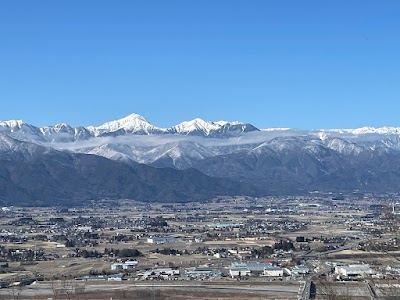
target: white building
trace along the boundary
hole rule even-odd
[[[229,273],[232,278],[239,277],[249,276],[251,272],[247,267],[232,267],[229,269]]]
[[[111,270],[128,270],[136,268],[138,261],[127,261],[124,263],[115,263],[111,265]]]
[[[273,266],[265,268],[264,269],[262,276],[273,277],[283,277],[284,273],[284,270],[281,268]]]
[[[219,276],[221,275],[221,272],[220,271],[207,268],[199,268],[191,267],[193,268],[188,268],[185,270],[185,274],[187,277],[199,279],[202,278],[207,278]]]
[[[304,275],[309,273],[310,271],[310,269],[306,266],[302,265],[298,265],[294,267],[291,270],[290,275]]]
[[[107,281],[122,281],[123,277],[123,274],[117,274],[113,275],[108,275]]]
[[[264,276],[279,277],[283,277],[283,269],[278,267],[273,266],[271,263],[259,262],[249,262],[241,263],[233,262],[230,267],[229,273],[232,278],[235,277],[247,276],[254,275],[258,274]]]
[[[122,281],[124,274],[116,274],[112,275],[104,275],[90,276],[76,277],[75,280],[82,281]]]
[[[147,242],[153,244],[160,244],[169,243],[173,243],[177,242],[177,240],[175,236],[149,236],[151,237],[147,238]]]
[[[77,229],[77,231],[85,232],[89,232],[92,233],[93,231],[92,227],[90,226],[79,226],[75,229]]]
[[[143,277],[144,279],[152,277],[161,277],[165,279],[175,276],[181,275],[179,269],[167,268],[153,268],[144,272]]]
[[[365,277],[365,276],[374,274],[374,272],[370,267],[368,264],[349,264],[351,265],[343,266],[336,266],[335,269],[335,274],[346,277]]]

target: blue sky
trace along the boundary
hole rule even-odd
[[[155,125],[166,126],[197,117],[209,120],[240,120],[249,122],[259,127],[292,127],[301,129],[372,126],[400,126],[400,32],[400,1],[255,1],[204,1],[100,1],[30,1],[6,0],[0,2],[0,120],[21,119],[36,125],[47,125],[64,122],[74,125],[95,125],[136,112],[144,116]]]

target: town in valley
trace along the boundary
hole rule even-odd
[[[244,197],[219,197],[203,202],[169,203],[147,203],[130,200],[98,201],[79,207],[2,207],[0,214],[0,299],[209,299],[274,299],[391,299],[400,293],[400,286],[396,283],[400,277],[399,227],[400,223],[400,196],[393,194],[343,193],[325,193],[314,191],[302,196]]]

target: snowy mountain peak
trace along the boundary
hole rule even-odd
[[[25,123],[21,120],[9,120],[7,121],[0,121],[0,127],[4,128],[17,129],[21,129],[21,128]]]
[[[205,135],[205,136],[209,135],[211,131],[219,129],[221,125],[211,122],[205,121],[199,118],[197,118],[192,120],[183,122],[173,127],[172,128],[173,132],[181,134],[186,134],[186,135],[194,133],[195,134]]]
[[[145,118],[140,115],[133,113],[123,118],[113,121],[107,122],[96,128],[101,129],[106,129],[111,131],[115,131],[121,129],[126,129],[131,130],[140,127],[155,127],[150,123],[145,119]]]
[[[71,126],[65,123],[58,123],[53,126],[56,128],[72,128]]]
[[[163,131],[162,129],[158,128],[153,125],[140,115],[133,113],[124,118],[113,121],[107,122],[102,125],[98,127],[88,127],[87,129],[95,134],[96,136],[105,133],[110,133],[122,130],[126,132],[132,133],[149,134]]]
[[[52,126],[45,126],[40,128],[40,132],[45,136],[50,136],[55,134],[64,133],[74,134],[74,127],[73,129],[70,125],[63,123],[59,123]]]
[[[0,121],[0,131],[6,133],[18,136],[20,140],[30,140],[32,136],[33,137],[37,137],[41,135],[40,130],[36,127],[24,122],[25,121],[19,120],[10,120],[8,121]]]

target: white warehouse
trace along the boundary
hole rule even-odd
[[[124,263],[115,263],[111,265],[111,270],[128,270],[136,268],[138,261],[127,261]]]
[[[336,266],[335,269],[335,274],[346,277],[365,277],[365,276],[374,274],[373,270],[372,270],[368,264],[349,264],[351,265],[343,266]]]

